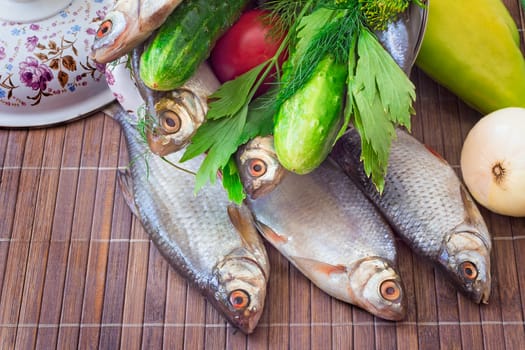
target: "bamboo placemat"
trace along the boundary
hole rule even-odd
[[[525,220],[500,216],[481,209],[493,236],[493,288],[489,305],[476,305],[457,292],[443,276],[399,241],[399,264],[409,301],[408,315],[404,322],[390,322],[379,319],[357,308],[331,298],[314,286],[268,244],[271,272],[265,311],[254,334],[246,336],[227,325],[211,305],[167,264],[128,209],[116,181],[116,173],[128,165],[127,149],[118,124],[101,112],[66,125],[34,130],[0,130],[0,275],[0,349],[75,349],[162,349],[308,349],[439,349],[519,349],[525,347],[525,291],[525,230]],[[411,77],[417,87],[416,115],[413,119],[413,134],[443,155],[459,173],[459,159],[462,143],[467,133],[480,116],[416,68]],[[517,0],[504,0],[520,27],[524,28],[524,17]]]

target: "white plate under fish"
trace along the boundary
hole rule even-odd
[[[114,100],[114,96],[105,79],[104,66],[97,64],[90,58],[91,46],[99,22],[113,5],[114,0],[0,0],[1,11],[0,16],[0,127],[23,127],[44,126],[64,122],[81,117],[100,109]]]

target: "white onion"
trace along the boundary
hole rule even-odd
[[[488,114],[475,124],[466,137],[461,154],[461,170],[466,185],[473,197],[482,205],[493,212],[504,215],[519,217],[525,216],[525,108],[509,107]]]

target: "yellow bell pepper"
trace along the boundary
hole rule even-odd
[[[437,82],[447,88],[473,108],[484,114],[506,107],[525,107],[525,59],[519,45],[519,35],[516,24],[501,0],[429,0],[428,21],[421,48],[415,64]]]

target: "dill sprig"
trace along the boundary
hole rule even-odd
[[[380,44],[372,32],[363,32],[369,28],[366,17],[360,6],[360,0],[269,0],[262,6],[271,12],[267,20],[274,24],[278,23],[276,31],[286,30],[286,34],[276,54],[270,59],[233,80],[225,83],[212,95],[206,122],[198,129],[182,158],[182,162],[203,153],[208,154],[196,174],[195,192],[208,182],[215,183],[219,170],[223,175],[223,184],[231,200],[240,203],[244,195],[235,163],[232,157],[238,146],[255,136],[270,134],[273,130],[273,118],[278,106],[267,101],[261,104],[259,116],[250,105],[257,89],[274,66],[279,71],[277,63],[282,51],[288,50],[289,56],[282,70],[283,74],[278,73],[278,88],[277,105],[291,97],[309,81],[317,65],[328,55],[333,55],[337,63],[347,64],[349,71],[343,129],[352,121],[366,142],[362,157],[368,175],[372,174],[373,181],[381,191],[393,127],[398,124],[409,126],[412,100],[415,96],[412,84]],[[417,2],[422,0],[408,0]]]
[[[360,9],[365,16],[367,25],[373,30],[385,30],[388,24],[397,19],[398,15],[406,10],[412,0],[359,0]]]
[[[298,40],[294,48],[290,50],[290,58],[283,69],[284,73],[281,83],[281,87],[277,100],[277,105],[281,104],[296,93],[311,77],[319,62],[328,54],[332,55],[337,63],[345,64],[348,60],[352,38],[363,22],[362,14],[356,6],[347,8],[345,3],[345,10],[337,10],[326,7],[320,7],[310,15],[303,17],[302,22],[299,26]]]
[[[395,127],[401,125],[410,128],[410,118],[413,113],[412,103],[415,98],[415,88],[406,75],[379,42],[373,31],[389,23],[408,7],[410,1],[417,2],[421,0],[319,0],[313,7],[313,11],[298,19],[297,31],[289,49],[290,55],[284,67],[277,102],[278,107],[298,92],[311,78],[317,66],[327,55],[331,55],[337,63],[348,65],[347,89],[343,126],[338,136],[343,133],[348,124],[352,123],[362,137],[362,152],[361,156],[366,174],[370,176],[380,192],[383,188],[391,142],[395,134]]]
[[[261,7],[266,10],[270,11],[270,18],[275,18],[270,22],[279,22],[283,27],[286,31],[293,27],[301,13],[306,6],[313,7],[313,1],[304,0],[290,1],[274,0],[270,0],[263,3]]]

